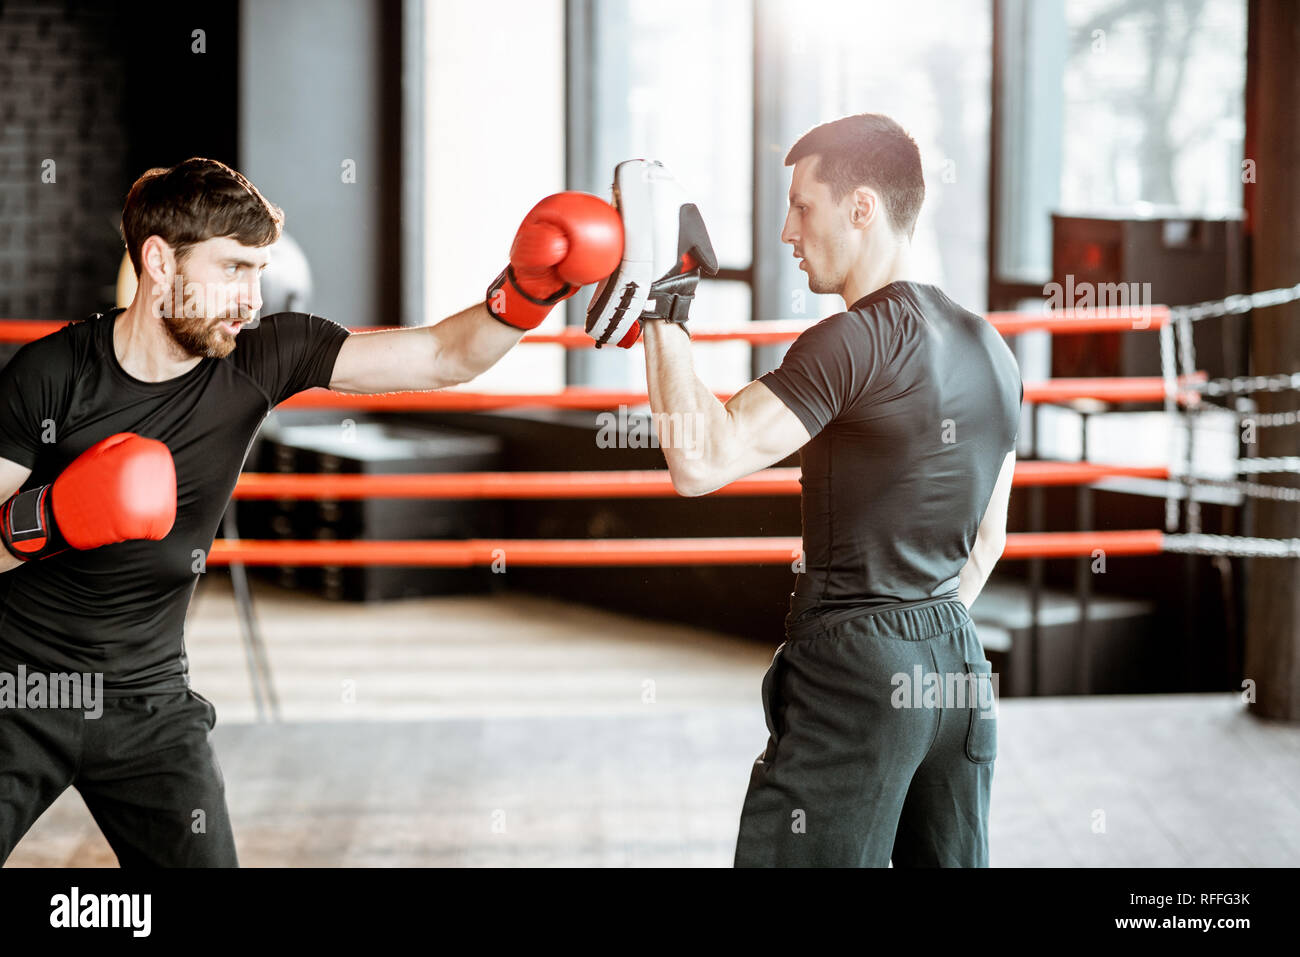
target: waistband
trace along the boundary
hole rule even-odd
[[[864,609],[852,608],[826,613],[786,627],[787,639],[793,641],[830,637],[835,631],[870,637],[889,637],[904,640],[923,640],[939,636],[961,629],[971,622],[967,607],[953,595]]]

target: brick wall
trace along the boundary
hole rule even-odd
[[[119,11],[112,5],[5,0],[0,6],[0,318],[76,318],[110,303],[122,246],[118,230],[127,152],[124,118],[125,75]]]

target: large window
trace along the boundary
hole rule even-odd
[[[626,158],[663,160],[700,205],[724,271],[701,285],[691,321],[698,327],[785,318],[817,319],[844,308],[836,297],[813,295],[781,237],[790,175],[782,160],[795,139],[814,125],[852,113],[887,112],[914,135],[922,152],[928,194],[914,237],[914,273],[977,311],[985,301],[991,56],[991,0],[914,0],[905,6],[841,0],[448,0],[408,0],[404,9],[420,19],[419,75],[407,74],[408,88],[418,87],[422,132],[409,161],[420,177],[407,205],[418,210],[419,253],[407,272],[421,281],[407,289],[408,321],[435,321],[475,301],[503,264],[519,219],[537,198],[567,187],[608,196],[614,166]],[[573,384],[639,389],[645,385],[642,350],[577,350],[530,346],[513,352],[472,385],[477,389],[550,390]],[[776,363],[781,350],[729,343],[700,346],[694,354],[700,376],[714,389],[732,391]],[[581,321],[588,294],[553,312],[544,329]]]
[[[1084,211],[1101,207],[1142,208],[1142,204],[1175,208],[1183,214],[1215,216],[1237,211],[1241,204],[1241,165],[1244,137],[1245,7],[1243,0],[1171,0],[1155,3],[1132,0],[1075,0],[1066,6],[1067,57],[1064,63],[1064,145],[1061,169],[1061,206],[1064,211]]]
[[[1001,92],[1001,217],[996,254],[998,280],[1022,284],[1021,295],[1051,279],[1051,213],[1217,217],[1235,214],[1242,202],[1246,0],[1000,0],[999,32],[1005,70]]]
[[[629,158],[660,159],[682,183],[701,210],[724,272],[720,278],[703,283],[692,311],[692,326],[699,327],[748,321],[751,313],[748,277],[751,264],[753,195],[753,7],[744,0],[571,0],[572,25],[584,22],[589,43],[581,50],[588,83],[570,97],[570,109],[586,113],[588,137],[570,148],[587,151],[571,166],[582,171],[589,189],[608,196],[615,164]],[[749,347],[737,343],[703,346],[695,351],[696,370],[707,384],[718,389],[735,388],[751,379]],[[640,350],[603,349],[578,365],[583,383],[635,387],[644,384],[644,359]]]
[[[761,3],[766,16],[763,73],[777,78],[765,90],[778,134],[760,161],[779,166],[792,142],[811,126],[849,114],[868,112],[889,114],[913,136],[921,150],[927,193],[913,240],[913,269],[917,280],[939,284],[956,300],[979,312],[985,304],[991,61],[991,7],[981,0],[953,4],[944,0],[913,0],[907,3],[864,3],[857,0],[808,0],[798,3]],[[777,226],[762,241],[779,245],[779,221],[784,218],[789,169],[772,178],[780,183],[779,195],[758,197],[777,204],[767,222]],[[780,289],[792,294],[807,282],[786,254]],[[821,297],[818,307],[821,316],[843,308],[835,297]]]
[[[838,297],[812,295],[789,250],[780,241],[790,174],[782,160],[796,138],[814,125],[852,113],[883,112],[895,117],[918,140],[925,168],[927,196],[913,243],[915,277],[938,284],[973,309],[983,308],[986,282],[988,147],[991,61],[990,3],[917,0],[904,6],[843,0],[657,0],[570,0],[570,10],[583,19],[592,69],[589,97],[577,97],[577,109],[588,111],[591,131],[584,143],[570,143],[592,183],[606,189],[615,162],[628,157],[649,156],[664,160],[697,198],[726,271],[721,278],[703,283],[691,316],[700,325],[778,318],[818,319],[844,308]],[[766,350],[755,360],[746,345],[703,345],[693,352],[701,379],[716,389],[735,389],[779,360],[779,350]],[[644,381],[641,356],[635,354],[580,363],[583,382],[632,386]]]
[[[928,192],[914,239],[914,273],[973,309],[1013,306],[1050,279],[1051,213],[1128,210],[1137,216],[1176,207],[1182,215],[1225,215],[1241,205],[1246,0],[913,0],[906,5],[839,0],[456,0],[423,3],[422,265],[424,321],[436,319],[475,300],[503,262],[520,215],[541,195],[567,187],[608,195],[615,163],[648,156],[666,162],[701,206],[725,271],[702,284],[693,320],[699,327],[776,318],[819,318],[843,307],[835,297],[813,296],[780,238],[790,174],[782,159],[794,140],[813,125],[854,112],[887,112],[912,133],[921,148]],[[476,384],[483,388],[551,389],[570,383],[635,388],[644,384],[641,350],[564,353],[560,348],[529,347],[511,355]],[[699,373],[715,389],[734,389],[778,361],[780,351],[727,343],[696,349]],[[991,136],[997,139],[996,235],[990,243],[988,172]],[[1000,124],[990,123],[994,40],[1000,50]],[[550,317],[547,328],[581,321],[586,295]],[[490,55],[465,37],[491,37]]]
[[[426,0],[418,9],[423,20],[422,91],[423,132],[419,162],[423,197],[422,240],[423,315],[414,317],[427,324],[482,300],[487,286],[506,263],[515,231],[526,212],[542,197],[566,188],[564,169],[564,10],[562,0]],[[467,387],[476,391],[553,391],[564,387],[564,350],[557,346],[530,345],[516,348]],[[558,330],[564,324],[563,310],[554,310],[541,329]]]

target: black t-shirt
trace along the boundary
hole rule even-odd
[[[69,550],[47,559],[29,562],[0,575],[0,669],[12,671],[21,663],[31,670],[104,674],[104,694],[135,694],[189,687],[183,633],[188,603],[255,434],[272,407],[296,393],[329,383],[336,356],[349,331],[331,320],[298,312],[265,316],[258,327],[239,332],[234,350],[224,359],[205,358],[185,374],[159,383],[137,380],[122,369],[112,348],[116,311],[71,325],[21,348],[0,372],[0,456],[33,470],[23,489],[51,483],[81,452],[114,433],[131,432],[164,442],[174,458],[177,480],[177,513],[172,531],[161,541],[129,541],[85,551]]]
[[[960,307],[934,286],[896,281],[860,299],[847,311],[815,323],[792,344],[779,368],[759,378],[807,426],[812,438],[801,450],[804,571],[797,576],[790,621],[849,606],[869,607],[956,595],[960,572],[968,558],[1005,457],[1015,447],[1023,389],[1016,360],[1000,335],[987,320]]]

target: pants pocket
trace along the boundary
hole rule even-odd
[[[968,693],[973,700],[968,702],[970,713],[969,726],[966,743],[966,755],[972,763],[985,764],[993,762],[997,755],[997,710],[995,696],[995,685],[991,662],[985,661],[966,661],[965,665],[968,676]]]
[[[189,689],[188,694],[192,700],[196,700],[205,708],[207,715],[208,730],[211,731],[214,729],[217,717],[215,706],[208,699]]]
[[[780,694],[780,686],[783,655],[786,647],[784,643],[776,649],[771,663],[762,681],[761,696],[766,722],[770,736],[765,760],[770,761],[775,755],[776,746],[783,733],[783,704]]]

